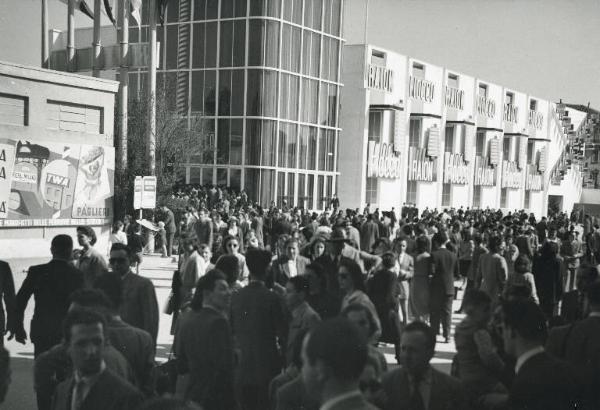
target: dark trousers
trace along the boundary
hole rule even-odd
[[[241,408],[244,410],[262,410],[269,409],[270,407],[269,403],[268,386],[247,385],[243,385],[241,388]]]
[[[430,300],[430,321],[431,327],[435,333],[439,332],[440,321],[442,325],[442,331],[443,337],[450,337],[450,331],[452,315],[452,306],[454,295],[437,294],[433,293]]]
[[[171,232],[167,231],[166,233],[167,239],[167,256],[172,256],[172,252],[174,240],[175,232]]]

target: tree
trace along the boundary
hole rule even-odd
[[[169,198],[174,184],[185,178],[184,165],[191,156],[199,156],[203,159],[202,163],[212,163],[212,156],[214,152],[214,134],[203,117],[198,115],[189,117],[179,113],[174,102],[173,92],[164,91],[175,88],[164,87],[162,92],[157,92],[156,103],[156,151],[157,204],[162,204]],[[150,98],[143,92],[141,97],[130,99],[128,105],[128,125],[127,170],[124,176],[115,176],[115,212],[118,218],[133,210],[133,187],[135,176],[149,175],[146,150],[147,144],[147,129]],[[115,119],[119,112],[117,107]],[[117,128],[120,121],[115,122]]]

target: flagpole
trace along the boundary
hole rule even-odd
[[[101,8],[101,0],[94,0],[94,11],[93,34],[92,48],[93,50],[93,77],[100,77],[100,57],[101,49],[100,30]]]
[[[74,22],[75,4],[75,0],[68,0],[68,18],[67,53],[67,71],[75,71],[75,48],[74,43],[75,31]]]
[[[47,0],[42,0],[41,19],[41,36],[42,68],[49,68],[49,52],[48,37],[47,39],[48,33],[48,17]]]
[[[155,175],[156,161],[155,155],[156,145],[156,77],[157,55],[157,7],[156,0],[149,0],[149,57],[148,80],[148,92],[149,114],[147,138],[148,138],[147,150],[148,166],[149,175]]]
[[[127,143],[128,121],[127,115],[128,101],[128,85],[129,81],[128,72],[128,54],[129,20],[129,0],[119,0],[118,9],[119,34],[120,50],[120,65],[119,78],[120,82],[119,105],[120,128],[117,142],[116,165],[120,183],[125,183],[124,179],[127,166]]]

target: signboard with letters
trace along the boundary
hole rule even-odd
[[[470,179],[469,172],[469,165],[466,163],[462,154],[446,152],[444,154],[444,170],[443,183],[458,184],[464,185],[468,184]]]
[[[431,81],[421,78],[410,76],[409,79],[409,97],[423,101],[428,103],[433,101],[435,93],[435,84]]]
[[[516,162],[512,161],[502,161],[502,177],[501,188],[507,188],[520,189],[522,186],[522,171],[518,169]]]
[[[400,154],[395,152],[392,144],[381,143],[373,141],[369,141],[368,148],[367,177],[394,178],[400,178],[402,169],[401,157]]]
[[[141,204],[141,208],[146,209],[152,209],[156,208],[156,196],[157,178],[154,176],[144,176],[142,184],[143,184]]]
[[[426,155],[426,151],[424,148],[410,147],[408,154],[408,180],[413,181],[419,181],[432,182],[437,180],[437,159],[432,159]]]
[[[464,97],[465,93],[464,91],[450,86],[445,86],[445,104],[447,107],[462,110],[464,105]]]
[[[365,81],[365,87],[368,88],[391,93],[393,90],[393,71],[385,67],[372,64],[368,64]]]
[[[495,186],[496,182],[496,171],[495,167],[488,165],[490,160],[486,157],[475,156],[474,165],[474,186]]]
[[[114,170],[114,147],[65,143],[43,142],[38,144],[27,141],[0,139],[0,171],[6,178],[0,178],[0,195],[8,200],[3,201],[4,212],[0,212],[0,218],[4,219],[3,226],[13,226],[67,225],[77,223],[77,219],[89,219],[104,220],[113,216]],[[10,224],[7,220],[22,220],[37,221],[33,224]],[[57,223],[49,223],[55,219]]]
[[[496,111],[496,104],[494,100],[487,97],[483,95],[479,95],[477,99],[477,111],[479,115],[492,119],[495,117]]]

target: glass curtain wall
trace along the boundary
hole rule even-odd
[[[336,185],[338,148],[340,132],[338,120],[340,81],[342,0],[169,0],[164,25],[158,27],[159,65],[157,76],[157,92],[165,96],[169,109],[188,119],[189,125],[201,118],[203,136],[199,142],[200,147],[208,152],[188,158],[187,182],[222,184],[244,188],[249,196],[264,205],[283,197],[291,205],[301,205],[312,209],[321,208],[331,196]],[[133,98],[143,96],[148,75],[143,69],[130,72],[130,93]],[[130,28],[130,41],[147,42],[148,2],[143,2],[142,26]]]

